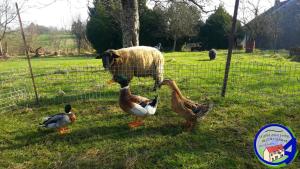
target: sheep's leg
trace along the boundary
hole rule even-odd
[[[152,91],[156,92],[157,90],[157,85],[155,83],[154,86],[152,90]]]
[[[163,80],[159,77],[155,76],[154,78],[155,82],[153,89],[153,91],[156,91],[159,86],[159,85],[162,81]]]

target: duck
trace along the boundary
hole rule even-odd
[[[213,105],[213,103],[205,104],[200,104],[188,99],[182,95],[182,94],[175,81],[171,79],[164,79],[159,85],[160,88],[163,85],[167,85],[172,90],[171,99],[171,106],[172,110],[181,116],[185,118],[186,122],[184,124],[184,128],[185,126],[188,131],[191,131],[196,126],[197,120],[198,119],[204,116],[212,109]]]
[[[158,96],[155,96],[155,98],[151,100],[142,96],[134,95],[131,92],[129,85],[129,81],[125,76],[121,75],[117,75],[113,77],[113,81],[119,84],[121,88],[120,87],[119,101],[119,105],[122,110],[134,116],[135,120],[132,122],[128,123],[129,128],[135,128],[140,126],[144,124],[143,119],[144,121],[144,118],[150,115],[154,115],[156,112],[159,100],[158,101]]]
[[[72,112],[72,108],[70,104],[66,104],[68,105],[65,105],[65,111],[64,113],[60,113],[58,114],[52,115],[45,117],[43,122],[41,123],[40,124],[41,127],[51,129],[57,129],[59,133],[60,134],[62,135],[69,132],[69,128],[68,130],[67,126],[75,122],[76,120],[76,115]]]

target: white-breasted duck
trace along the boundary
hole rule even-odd
[[[129,83],[128,79],[125,76],[121,75],[117,75],[113,77],[114,81],[120,84],[121,88],[120,90],[119,101],[119,106],[120,106],[122,110],[135,116],[135,121],[132,122],[128,124],[130,128],[133,128],[138,127],[144,124],[143,121],[144,118],[149,115],[154,115],[157,109],[158,101],[158,96],[157,96],[152,100],[149,99],[144,97],[131,94]]]

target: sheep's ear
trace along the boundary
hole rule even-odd
[[[119,58],[120,56],[116,54],[117,53],[113,50],[110,51],[112,57],[115,58]]]
[[[111,58],[118,58],[119,57],[114,50],[110,49],[106,50],[102,55],[103,56],[109,56]]]

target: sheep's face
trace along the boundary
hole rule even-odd
[[[105,70],[108,70],[113,63],[115,58],[119,57],[117,55],[112,52],[114,51],[109,50],[105,52],[104,53],[102,56],[103,68],[104,66]]]

